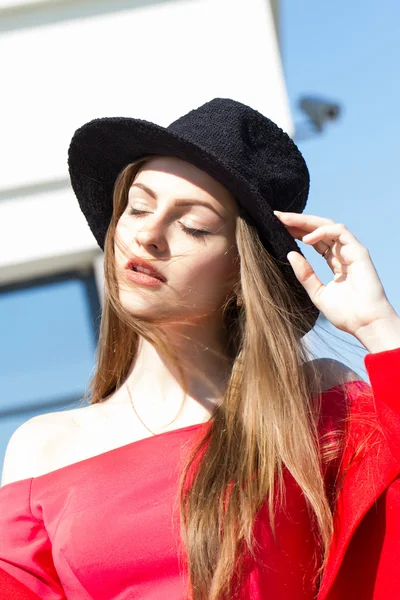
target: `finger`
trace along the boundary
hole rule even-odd
[[[309,223],[307,227],[301,227],[296,223],[292,225],[288,222],[283,222],[284,219],[280,219],[282,223],[287,230],[294,239],[302,240],[305,235],[316,229],[310,225]],[[321,244],[322,250],[325,250],[328,246],[324,244]],[[334,222],[329,219],[323,219],[324,221],[328,221],[333,224]],[[296,213],[287,213],[295,217],[296,217]],[[289,217],[286,221],[294,220]],[[282,214],[286,216],[286,213],[280,213]],[[276,213],[280,211],[274,211]]]
[[[285,227],[289,234],[295,239],[303,241],[303,239],[308,232],[304,229],[294,226],[284,224]],[[312,244],[315,250],[322,255],[327,249],[332,246],[324,241],[318,241],[316,244]],[[331,253],[326,257],[328,258]]]
[[[330,226],[324,226],[307,235],[303,239],[304,243],[313,245],[314,248],[319,243],[325,243],[330,247],[331,251],[327,253],[325,258],[333,270],[338,267],[342,268],[351,265],[357,261],[366,259],[370,255],[368,251],[347,228],[344,224],[337,224]]]
[[[294,239],[298,240],[302,240],[306,234],[304,230],[297,227],[286,227],[287,230]],[[323,241],[319,241],[314,244],[310,244],[319,254],[323,254],[327,249],[331,247],[330,245]],[[330,252],[328,256],[331,254]]]
[[[301,254],[295,251],[292,251],[288,253],[287,257],[294,271],[296,277],[305,289],[314,304],[319,308],[318,303],[318,296],[324,288],[323,284],[317,276],[310,264]]]
[[[298,227],[285,225],[286,230],[296,239],[301,240],[303,239],[303,237],[310,232],[306,230]]]
[[[295,239],[303,241],[304,236],[308,233],[303,229],[302,229],[295,227],[285,226],[289,234]],[[319,241],[315,244],[312,244],[317,251],[318,252],[322,254],[326,249],[330,247],[331,246],[327,243],[323,241]]]
[[[329,265],[333,259],[338,258],[340,262],[340,246],[338,246],[338,242],[333,245],[323,241],[319,241],[313,244],[307,244],[312,246],[321,256],[325,254],[323,257],[328,261]],[[329,252],[326,251],[329,250]]]
[[[287,212],[273,211],[274,213],[284,225],[293,226],[304,230],[305,231],[312,231],[318,227],[325,225],[333,224],[336,222],[331,219],[314,215],[310,215],[302,213],[293,213]]]
[[[318,241],[322,240],[332,246],[333,239],[344,245],[353,243],[360,244],[356,238],[347,228],[344,224],[338,223],[340,224],[334,223],[335,224],[324,225],[305,235],[302,241],[309,244],[314,244]]]

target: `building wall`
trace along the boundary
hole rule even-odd
[[[69,183],[67,167],[67,150],[74,131],[90,119],[107,116],[130,116],[149,120],[165,126],[189,110],[215,97],[230,97],[248,104],[270,117],[291,135],[293,130],[276,32],[277,0],[205,0],[57,1],[0,1],[2,99],[0,117],[0,275],[0,296],[4,301],[0,325],[16,323],[19,318],[15,308],[20,302],[24,317],[34,305],[42,316],[32,316],[15,340],[10,329],[16,364],[2,375],[3,396],[0,401],[4,416],[0,430],[0,454],[12,430],[31,414],[71,408],[83,393],[88,380],[83,374],[67,376],[71,386],[61,386],[63,357],[57,367],[47,366],[55,383],[45,403],[42,397],[40,383],[33,396],[26,382],[20,394],[15,394],[16,375],[29,380],[30,372],[28,346],[49,363],[40,334],[28,324],[43,318],[41,326],[47,330],[46,313],[36,293],[34,304],[29,292],[42,290],[43,303],[53,282],[69,291],[57,307],[60,321],[54,325],[53,358],[65,344],[60,333],[67,311],[86,311],[86,333],[75,334],[76,346],[69,340],[75,361],[90,367],[94,359],[98,299],[91,281],[97,281],[97,293],[101,295],[101,254],[80,211]],[[85,303],[72,303],[69,286],[72,281],[81,282]],[[6,355],[8,341],[3,336],[1,352]],[[83,344],[81,335],[89,335],[92,345]],[[77,360],[82,344],[87,349],[81,361]]]

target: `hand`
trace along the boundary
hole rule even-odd
[[[293,237],[313,246],[316,251],[321,255],[329,248],[325,258],[334,275],[333,280],[325,286],[319,279],[308,261],[298,252],[293,251],[288,253],[287,257],[294,271],[296,277],[303,286],[314,304],[336,328],[358,337],[358,333],[365,327],[388,319],[399,318],[389,302],[368,251],[343,224],[338,224],[330,219],[312,215],[274,211],[275,214]]]

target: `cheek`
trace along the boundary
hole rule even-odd
[[[134,232],[131,227],[129,227],[121,221],[117,225],[115,232],[114,247],[116,262],[118,264],[125,264],[126,260],[130,257],[130,247],[132,244],[132,240],[134,236]]]
[[[119,221],[116,227],[115,234],[115,236],[119,238],[122,242],[127,243],[129,239],[131,239],[134,235],[134,230],[131,223],[128,227],[128,225],[124,216],[122,216]]]
[[[206,254],[206,250],[200,251],[187,266],[184,277],[186,281],[181,283],[187,283],[191,289],[201,289],[211,295],[219,295],[223,293],[232,286],[237,277],[237,270],[235,266],[235,251],[224,245],[223,247],[214,249]]]

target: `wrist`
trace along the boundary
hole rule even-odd
[[[390,350],[400,348],[400,318],[395,312],[392,317],[388,317],[377,320],[363,327],[359,328],[354,335],[363,346],[371,353],[376,353]]]

